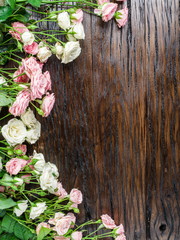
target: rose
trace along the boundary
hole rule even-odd
[[[105,228],[110,229],[114,229],[116,226],[114,221],[109,215],[105,214],[101,216],[102,222],[105,227]]]
[[[128,8],[127,7],[123,8],[123,9],[116,12],[115,17],[116,20],[119,28],[120,28],[124,26],[128,20]]]
[[[13,118],[7,123],[9,124],[4,125],[1,130],[3,136],[6,140],[11,146],[14,146],[18,144],[22,144],[25,140],[25,138],[27,135],[27,131],[25,126],[23,122],[22,121],[15,118]]]
[[[5,78],[0,76],[0,86],[2,84],[3,85],[7,85],[7,83],[5,79],[3,79]]]
[[[72,221],[71,217],[70,217],[67,215],[63,217],[56,222],[55,229],[57,231],[58,235],[63,235],[67,233],[71,225]]]
[[[81,9],[77,9],[76,12],[71,15],[72,21],[74,23],[81,23],[83,20],[83,11]]]
[[[26,138],[25,138],[28,143],[33,144],[38,140],[41,134],[41,125],[39,121],[36,121],[36,122],[33,128],[31,128],[28,130],[27,131]]]
[[[27,146],[25,144],[21,144],[16,146],[15,146],[14,150],[20,150],[22,153],[18,155],[25,155],[27,151]]]
[[[114,15],[117,9],[118,5],[119,4],[113,3],[106,3],[102,5],[102,20],[105,22],[109,21]]]
[[[71,190],[70,195],[70,200],[74,203],[78,204],[82,203],[82,194],[80,190],[74,188],[74,189]]]
[[[14,103],[13,104],[9,109],[9,111],[12,115],[17,116],[19,116],[24,113],[29,104],[30,100],[30,91],[28,90],[21,90],[23,91],[19,92]]]
[[[71,236],[72,240],[81,240],[82,238],[82,232],[78,231],[76,231],[72,233]]]
[[[24,44],[24,46],[29,45],[31,45],[33,43],[35,39],[34,34],[28,31],[26,32],[25,32],[21,35],[22,41]]]
[[[56,236],[55,235],[54,240],[70,240],[70,238],[68,237],[60,236]]]
[[[21,115],[21,119],[25,125],[29,128],[34,128],[37,122],[37,119],[36,119],[34,114],[32,110],[29,108],[28,109],[25,113]]]
[[[47,228],[50,229],[50,225],[49,224],[45,222],[42,222],[38,224],[36,228],[36,231],[37,235],[38,235],[41,229],[41,227]]]
[[[43,95],[49,90],[51,90],[51,80],[50,75],[48,71],[46,71],[46,72],[42,74],[43,73],[38,73],[34,75],[31,79],[31,88],[32,92],[31,95],[31,99],[34,100],[37,98],[42,98],[42,94]]]
[[[58,212],[56,213],[55,214],[54,218],[49,219],[49,221],[48,222],[53,225],[56,225],[57,221],[66,215],[60,212]]]
[[[59,13],[58,16],[57,20],[58,22],[59,27],[63,29],[64,30],[68,29],[68,27],[69,29],[71,24],[70,23],[70,17],[68,13],[66,12],[61,12],[63,13]]]
[[[118,236],[114,239],[117,240],[126,240],[126,236],[123,234],[122,234]]]
[[[80,55],[81,51],[80,45],[78,41],[77,42],[71,41],[69,43],[68,41],[65,45],[64,52],[62,58],[62,63],[65,63],[66,64],[73,61],[75,59]]]
[[[33,159],[39,160],[34,164],[35,171],[36,170],[41,173],[42,172],[46,162],[45,163],[44,155],[41,153],[37,153],[34,149],[34,152],[32,158]]]
[[[44,43],[41,42],[39,45],[39,48],[37,56],[40,61],[44,63],[44,61],[45,63],[48,59],[52,54],[52,53],[47,46],[44,46]]]
[[[14,22],[13,24],[12,22],[12,28],[14,29],[9,31],[9,32],[12,36],[14,38],[20,41],[21,41],[21,34],[26,33],[24,32],[29,32],[29,31],[25,25],[19,22]]]
[[[74,25],[73,28],[68,32],[71,33],[69,32],[74,32],[76,33],[72,35],[77,39],[85,39],[84,27],[83,27],[82,23],[78,23]]]
[[[42,110],[44,114],[43,113],[43,117],[47,117],[50,113],[54,105],[55,101],[54,93],[50,94],[48,94],[44,97],[42,102],[41,109]]]
[[[28,200],[22,200],[17,202],[17,206],[14,207],[13,211],[16,215],[18,217],[22,215],[26,210],[28,207],[28,203],[27,205]]]
[[[5,168],[6,166],[6,170],[9,174],[10,172],[10,175],[16,175],[25,167],[28,162],[26,160],[17,158],[12,158],[11,160],[6,163]]]
[[[24,71],[25,71],[24,67],[23,66],[19,66],[19,69],[18,70],[14,72],[13,77],[13,81],[16,82],[20,82],[27,83],[29,81],[29,77],[26,75]]]
[[[19,186],[23,185],[24,182],[22,178],[15,177],[14,180],[15,185]]]
[[[57,179],[56,179],[59,175],[58,170],[55,164],[49,163],[49,162],[45,164],[41,175],[39,179],[40,185],[42,189],[43,190],[47,190],[51,193],[54,193],[55,189],[57,189]]]
[[[117,227],[115,230],[116,234],[120,234],[124,233],[124,228],[122,224],[121,224],[118,226]]]
[[[24,51],[27,53],[34,55],[36,55],[38,52],[38,44],[35,42],[33,42],[33,43],[29,45],[25,45],[24,47]]]
[[[32,219],[34,219],[39,216],[46,210],[47,206],[46,207],[46,202],[42,202],[40,203],[36,203],[36,206],[35,207],[31,207],[30,214],[29,218]]]
[[[63,187],[61,183],[59,181],[57,184],[57,191],[54,192],[55,195],[59,197],[59,199],[62,199],[68,195],[66,191]]]
[[[62,45],[58,42],[55,44],[55,51],[56,57],[60,60],[62,56],[64,49]]]
[[[103,4],[111,1],[108,0],[98,0],[98,4],[100,5],[104,5]]]
[[[25,72],[29,78],[32,78],[32,76],[42,73],[42,70],[43,64],[37,61],[34,57],[30,57],[30,58],[23,59],[22,61],[22,65],[25,71]]]

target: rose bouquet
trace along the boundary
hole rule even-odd
[[[80,190],[73,188],[68,194],[61,183],[58,179],[60,175],[55,164],[45,161],[44,155],[35,151],[29,155],[27,149],[27,144],[34,144],[39,138],[41,134],[41,125],[35,116],[34,111],[43,117],[47,117],[53,108],[55,101],[55,97],[52,88],[51,76],[49,71],[44,71],[43,67],[53,53],[64,64],[71,62],[77,58],[81,52],[80,41],[85,39],[85,31],[82,23],[83,19],[83,12],[87,12],[100,16],[105,23],[113,18],[117,21],[118,27],[124,26],[127,21],[128,10],[125,6],[122,10],[117,10],[118,4],[103,0],[96,2],[89,0],[58,1],[34,0],[0,0],[0,65],[4,65],[10,61],[12,67],[7,66],[0,69],[0,103],[1,119],[0,160],[0,239],[23,240],[59,239],[63,240],[100,239],[112,237],[117,240],[125,240],[124,229],[122,224],[116,225],[113,219],[104,213],[99,220],[91,220],[79,225],[76,222],[76,218],[79,213],[78,205],[82,202],[83,196]],[[44,30],[39,28],[39,22],[53,22],[57,25],[55,29]],[[30,16],[34,13],[38,15],[38,20],[34,20]],[[92,226],[96,229],[92,232],[88,232],[88,226]],[[51,10],[55,7],[60,10]],[[6,107],[2,112],[1,107]],[[8,112],[5,114],[7,108]]]

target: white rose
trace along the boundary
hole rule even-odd
[[[77,25],[76,23],[72,29],[73,32],[76,32],[74,35],[75,38],[78,39],[85,39],[84,27],[83,27],[82,23],[77,23]]]
[[[1,130],[3,136],[10,145],[13,146],[20,144],[22,144],[25,140],[26,135],[27,137],[27,131],[25,126],[23,122],[22,121],[15,118],[14,118],[10,120],[7,125],[4,125]]]
[[[14,181],[15,185],[21,186],[23,183],[23,179],[21,178],[15,177],[14,179],[15,183]]]
[[[34,152],[32,158],[33,159],[37,159],[38,160],[35,164],[34,166],[35,170],[39,171],[37,172],[42,172],[46,162],[45,163],[44,155],[41,153],[37,153],[34,149]]]
[[[33,144],[39,139],[41,132],[41,125],[39,121],[36,121],[36,122],[33,128],[32,128],[28,130],[27,131],[26,137],[26,141],[31,144]]]
[[[37,55],[38,59],[42,62],[46,62],[48,59],[52,54],[52,53],[47,46],[42,46],[42,48],[40,43],[39,46],[39,50]]]
[[[43,190],[47,190],[52,193],[56,188],[57,190],[58,184],[57,178],[59,175],[58,170],[55,164],[49,163],[50,162],[46,163],[43,169],[42,175],[40,177],[39,182],[40,180],[40,185]]]
[[[3,169],[2,160],[1,156],[0,159],[0,171]]]
[[[6,80],[2,77],[0,77],[0,85],[3,84],[3,85],[7,85],[7,84]]]
[[[65,30],[69,28],[70,28],[71,23],[70,22],[70,17],[68,13],[67,12],[63,12],[58,14],[58,19],[57,17],[59,27]]]
[[[28,109],[25,113],[21,115],[21,119],[26,126],[30,128],[34,128],[36,124],[37,121],[33,112],[29,107]]]
[[[77,42],[71,41],[69,43],[68,41],[65,45],[64,52],[62,58],[62,63],[65,63],[66,64],[73,61],[75,59],[80,55],[81,51],[80,45],[78,41]]]
[[[68,41],[77,41],[76,37],[75,39],[73,32],[72,34],[72,30],[71,28],[68,32],[68,35],[67,33],[66,37]]]
[[[60,59],[61,59],[64,49],[62,45],[58,42],[55,44],[55,53],[57,58]]]
[[[16,203],[18,203],[16,207],[14,207],[14,213],[15,213],[17,217],[21,216],[26,210],[28,207],[28,203],[27,205],[28,200],[22,200],[18,202]]]
[[[32,207],[30,211],[30,219],[34,219],[39,216],[45,211],[47,207],[45,202],[40,202],[42,203],[36,203],[36,207]]]
[[[34,34],[28,31],[26,32],[25,32],[21,35],[22,41],[24,44],[24,46],[29,45],[31,45],[33,43],[35,39]]]

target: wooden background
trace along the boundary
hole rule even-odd
[[[81,207],[80,221],[97,218],[104,213],[108,213],[115,219],[116,223],[123,223],[126,231],[127,240],[180,240],[180,227],[179,222],[180,212],[178,199],[179,183],[178,138],[178,55],[178,0],[129,0],[123,4],[129,7],[129,22],[122,30],[118,29],[114,21],[103,23],[98,17],[86,15],[84,21],[86,40],[81,42],[82,53],[76,61],[67,65],[62,65],[55,57],[49,60],[47,69],[52,72],[53,90],[56,95],[56,104],[51,116],[42,120],[42,136],[36,146],[37,151],[45,153],[46,160],[57,164],[60,171],[60,178],[68,192],[72,187],[77,187],[83,192],[84,201]]]

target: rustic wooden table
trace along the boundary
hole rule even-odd
[[[116,223],[124,223],[128,240],[180,240],[179,216],[180,212],[178,200],[179,181],[178,138],[178,79],[179,75],[178,68],[178,0],[128,0],[127,5],[129,9],[129,23],[120,31],[114,22],[104,23],[97,17],[86,15],[84,22],[86,34],[86,40],[82,42],[82,54],[75,62],[63,66],[55,57],[48,61],[48,69],[52,72],[53,90],[56,95],[56,104],[51,116],[42,121],[42,136],[36,146],[37,150],[43,152],[47,159],[59,165],[60,178],[67,190],[77,186],[84,194],[84,201],[81,207],[80,221],[91,218],[97,218],[103,213],[108,213],[115,219]]]

